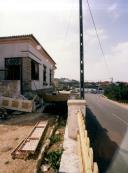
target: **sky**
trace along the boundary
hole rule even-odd
[[[45,49],[51,56],[55,61],[57,65],[57,69],[55,73],[55,77],[60,78],[62,77],[79,80],[79,0],[24,0],[20,1],[16,0],[0,0],[0,36],[4,36],[28,34],[33,34],[38,40]],[[100,49],[92,22],[89,12],[86,0],[83,0],[83,19],[84,27],[83,25],[84,33],[84,53],[85,81],[102,81],[111,80],[112,77],[114,81],[128,81],[128,9],[128,0],[88,0],[90,4],[96,25],[99,36],[101,41],[102,47],[104,51],[105,57],[103,57]]]

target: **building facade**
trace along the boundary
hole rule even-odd
[[[56,64],[54,61],[41,45],[35,37],[32,34],[30,35],[15,36],[9,37],[0,37],[0,79],[1,83],[3,81],[9,85],[9,83],[15,83],[15,85],[17,81],[18,89],[22,95],[23,92],[34,90],[39,90],[52,88],[52,84],[54,77],[54,72],[56,68]]]

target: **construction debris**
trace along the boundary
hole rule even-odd
[[[0,106],[6,108],[6,109],[15,110],[23,112],[32,112],[35,108],[34,102],[35,98],[35,96],[33,100],[22,99],[16,98],[4,97],[0,97]]]
[[[41,166],[41,171],[43,172],[47,172],[49,170],[50,166],[51,165],[46,164]]]
[[[5,120],[7,118],[8,114],[5,108],[0,108],[0,119]]]
[[[54,94],[56,93],[52,94],[48,94],[44,93],[43,96],[43,100],[46,102],[65,102],[69,99],[70,95],[69,93],[67,94],[68,93],[65,94],[61,93],[63,94],[59,93]]]
[[[28,136],[28,137],[23,140],[16,148],[11,154],[13,159],[17,158],[22,159],[26,159],[30,154],[34,155],[36,152],[39,144],[44,135],[48,125],[48,121],[41,121],[37,123],[32,130]]]

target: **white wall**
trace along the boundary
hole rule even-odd
[[[50,85],[50,69],[54,70],[53,69],[53,68],[52,64],[48,61],[50,60],[46,60],[45,55],[46,54],[42,55],[37,49],[38,48],[33,48],[33,46],[31,45],[29,45],[29,51],[33,53],[34,54],[29,53],[29,57],[30,57],[34,60],[40,63],[39,68],[39,80],[36,80],[32,81],[32,90],[41,89],[52,87]],[[47,86],[43,86],[43,66],[44,64],[47,68],[46,71],[47,69],[46,74],[46,81],[48,85]],[[38,57],[39,59],[36,58]]]
[[[12,43],[8,44],[0,44],[0,58],[2,58],[3,56],[3,58],[18,57],[26,57],[28,54],[21,52],[22,51],[27,50],[28,46],[28,43],[19,43],[13,44],[15,43],[11,44]]]
[[[46,86],[47,85],[43,85],[43,65],[39,65],[39,80],[36,80],[32,81],[32,90],[41,89],[43,89],[51,87],[50,84],[50,75],[49,66],[48,66],[45,64],[47,66],[46,75],[46,81],[48,85]],[[52,77],[53,79],[53,74]]]

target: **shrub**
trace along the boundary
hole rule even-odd
[[[59,169],[60,164],[61,156],[63,152],[63,150],[56,150],[58,151],[53,151],[46,154],[45,159],[48,163],[49,164],[50,164],[52,168],[56,171]]]
[[[60,141],[61,141],[61,136],[58,134],[56,134],[50,137],[50,139],[51,145]]]

